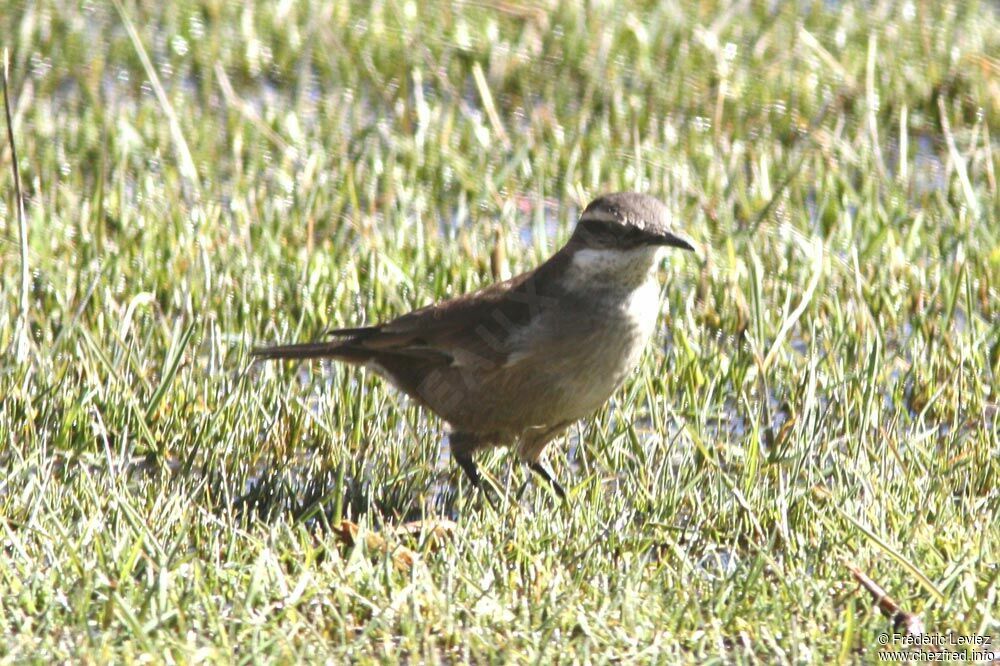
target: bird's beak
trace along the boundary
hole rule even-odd
[[[673,247],[689,251],[698,252],[695,243],[687,236],[677,232],[665,232],[658,236],[656,244],[667,247]]]

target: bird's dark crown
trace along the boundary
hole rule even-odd
[[[692,250],[693,246],[687,238],[672,229],[670,213],[666,206],[654,197],[636,192],[621,192],[602,196],[592,201],[582,213],[572,239],[585,247],[629,249],[642,246],[669,246]]]

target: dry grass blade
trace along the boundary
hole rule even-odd
[[[363,532],[365,546],[369,551],[391,557],[394,567],[402,571],[410,570],[419,559],[418,555],[410,549],[388,540],[378,533],[367,530]],[[360,527],[355,523],[344,519],[340,524],[334,527],[334,532],[338,539],[350,547],[358,545],[358,536],[362,533]]]
[[[458,528],[458,524],[451,520],[435,518],[424,520],[412,521],[399,526],[393,530],[394,536],[411,538],[424,537],[427,541],[427,547],[432,551],[438,550],[453,537]]]
[[[163,112],[167,119],[173,139],[178,158],[180,172],[188,186],[194,195],[200,194],[200,183],[198,173],[187,142],[184,137],[178,117],[161,83],[155,68],[152,63],[144,46],[141,38],[127,14],[120,0],[113,0],[114,5],[117,10],[129,36]]]
[[[884,552],[892,557],[909,571],[921,584],[927,590],[932,593],[937,600],[943,601],[945,597],[938,587],[912,562],[873,530],[862,523],[839,506],[834,506],[835,510],[870,540],[881,548]]]
[[[501,142],[505,150],[510,150],[512,144],[500,118],[484,72],[479,62],[475,62],[472,69],[473,77],[488,117],[490,123],[495,133]]]
[[[937,103],[941,127],[948,148],[950,160],[956,171],[966,203],[974,217],[978,217],[980,208],[968,174],[966,161],[958,150],[948,117],[948,113],[943,96],[938,94]]]
[[[281,150],[288,153],[294,157],[297,153],[296,149],[278,133],[267,124],[253,108],[237,95],[222,64],[217,62],[214,68],[215,75],[226,102],[232,106],[249,121],[265,136]]]
[[[775,337],[770,349],[764,359],[761,370],[765,372],[769,368],[785,339],[806,310],[812,300],[823,271],[824,253],[822,240],[816,237],[810,247],[812,258],[812,275],[798,305],[784,319],[778,333]]]
[[[891,620],[894,629],[905,631],[907,635],[913,636],[922,635],[926,632],[922,619],[918,615],[904,611],[894,599],[879,585],[853,564],[845,562],[845,565],[859,584],[872,596],[873,602],[883,615]]]
[[[20,289],[20,306],[17,322],[17,329],[12,344],[15,348],[14,353],[18,362],[23,362],[29,358],[32,342],[29,330],[30,302],[29,298],[30,284],[30,272],[28,262],[28,226],[24,206],[13,125],[9,95],[9,51],[5,48],[3,52],[2,75],[4,105],[7,134],[11,152],[11,166],[14,185],[15,207],[18,222],[21,284]]]

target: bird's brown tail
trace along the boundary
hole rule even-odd
[[[254,357],[262,359],[303,359],[326,358],[344,358],[353,356],[349,352],[345,354],[342,341],[305,343],[272,346],[255,348],[250,352]]]
[[[331,358],[343,361],[365,362],[370,357],[372,353],[357,346],[367,337],[377,332],[377,327],[359,327],[328,330],[326,334],[335,338],[340,338],[329,341],[280,345],[254,348],[251,353],[254,357],[267,360],[280,359],[297,360],[321,358]]]

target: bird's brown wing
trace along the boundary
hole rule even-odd
[[[385,355],[400,355],[435,360],[445,365],[475,367],[486,369],[503,366],[513,357],[523,353],[518,334],[529,322],[533,313],[547,306],[547,299],[532,292],[531,274],[526,274],[457,298],[417,310],[355,336],[343,343],[359,352],[366,351],[376,358]],[[330,332],[336,336],[346,332],[341,330]]]
[[[358,363],[373,361],[385,366],[387,362],[395,366],[403,359],[420,360],[423,371],[436,366],[475,367],[485,369],[500,367],[530,356],[531,351],[520,334],[533,318],[557,302],[554,297],[542,291],[545,285],[552,285],[552,276],[567,259],[558,253],[539,268],[469,294],[422,308],[380,325],[329,331],[331,341],[261,348],[254,350],[254,355],[263,358],[286,358],[299,359],[328,357]]]

